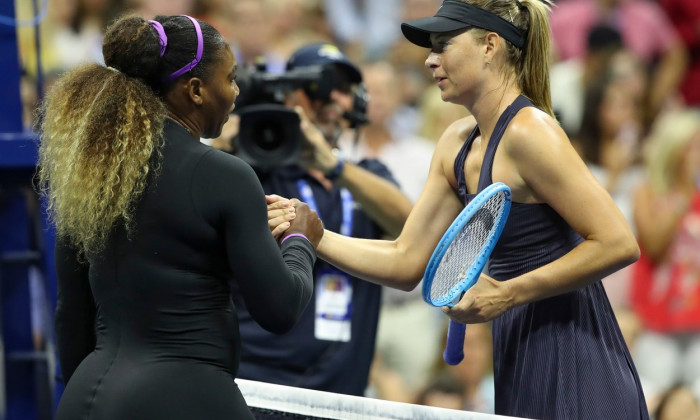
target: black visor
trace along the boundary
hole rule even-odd
[[[406,39],[415,44],[427,48],[431,48],[430,34],[437,33],[446,33],[471,27],[477,27],[495,32],[522,50],[524,44],[524,37],[520,30],[511,23],[492,13],[464,2],[453,0],[445,0],[435,15],[436,16],[423,18],[402,23],[401,29]]]

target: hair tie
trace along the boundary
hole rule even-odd
[[[167,36],[165,32],[164,28],[160,22],[153,20],[148,20],[149,23],[154,27],[157,32],[159,37],[160,49],[160,57],[163,57],[167,46]]]
[[[519,1],[521,0],[515,0],[515,2],[518,8],[521,10],[525,8],[521,2]]]

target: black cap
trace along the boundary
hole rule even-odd
[[[434,33],[447,33],[471,27],[476,27],[496,32],[517,47],[522,49],[524,45],[524,38],[522,32],[511,23],[497,15],[467,3],[455,0],[445,0],[434,16],[422,18],[402,23],[401,29],[406,39],[415,44],[427,48],[431,48],[430,35]]]
[[[349,80],[352,83],[359,83],[363,80],[360,70],[343,53],[339,48],[334,45],[326,43],[318,43],[304,46],[295,51],[289,59],[287,63],[287,70],[291,70],[297,67],[314,66],[321,65],[334,64],[345,70]]]

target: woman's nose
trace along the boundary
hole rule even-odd
[[[439,62],[438,55],[432,52],[428,55],[428,56],[425,61],[425,66],[429,69],[436,68],[439,64]]]

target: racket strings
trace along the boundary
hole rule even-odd
[[[498,221],[502,216],[505,209],[506,197],[505,193],[499,193],[488,199],[480,209],[472,216],[449,246],[439,264],[433,279],[430,291],[430,299],[437,300],[446,297],[457,285],[468,277],[470,269],[482,255],[482,250],[489,240]]]

